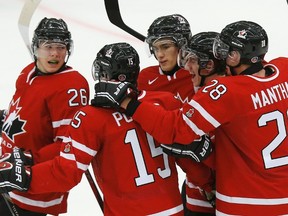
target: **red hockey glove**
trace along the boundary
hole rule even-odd
[[[187,145],[175,143],[170,145],[165,144],[161,144],[163,151],[164,152],[169,155],[177,157],[191,158],[193,160],[197,162],[200,162],[204,160],[211,154],[212,150],[212,142],[209,136],[210,135],[205,134],[199,139],[195,140],[190,144]]]
[[[132,84],[127,82],[105,81],[101,80],[95,83],[95,94],[94,99],[92,99],[91,103],[93,106],[102,107],[113,107],[119,109],[120,109],[121,102],[127,97],[133,98],[137,98],[138,94],[138,92],[137,87]]]

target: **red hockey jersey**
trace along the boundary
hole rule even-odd
[[[70,67],[61,72],[52,75],[34,76],[35,72],[35,64],[33,63],[23,69],[16,82],[16,90],[10,103],[7,116],[3,125],[2,132],[2,141],[1,146],[3,152],[10,152],[14,146],[32,151],[34,158],[34,163],[44,161],[59,155],[60,147],[60,140],[64,137],[66,129],[75,113],[79,108],[88,104],[89,100],[89,87],[87,81],[81,74]],[[67,193],[57,193],[37,194],[23,193],[15,191],[9,193],[12,199],[18,206],[28,210],[53,214],[66,212],[67,205],[66,201]]]
[[[196,135],[200,135],[215,129],[216,145],[216,198],[217,214],[222,215],[226,214],[233,215],[288,215],[288,190],[286,186],[288,182],[288,140],[287,135],[288,121],[287,117],[288,105],[288,58],[277,58],[265,66],[274,68],[275,73],[265,78],[249,75],[226,77],[214,80],[195,95],[189,104],[184,105],[182,110],[172,112],[165,111],[160,107],[156,107],[151,104],[143,102],[138,108],[133,116],[134,120],[141,124],[144,129],[158,140],[165,143],[177,142],[186,143],[193,140]]]
[[[140,90],[159,91],[165,91],[173,93],[182,103],[189,102],[195,93],[193,85],[192,80],[191,74],[187,70],[181,69],[175,72],[172,76],[164,74],[159,66],[151,66],[143,69],[140,73],[138,79],[138,87]]]
[[[183,207],[178,182],[178,176],[174,157],[169,157],[163,153],[159,143],[148,134],[131,118],[117,111],[110,109],[87,106],[76,113],[67,134],[67,139],[63,145],[61,155],[54,160],[33,166],[32,171],[32,178],[30,192],[43,192],[68,190],[74,186],[79,182],[84,171],[86,171],[91,161],[95,176],[104,196],[104,214],[107,216],[140,215],[138,216],[151,215],[183,215]],[[150,92],[142,91],[139,99],[151,102],[170,110],[177,108],[181,105],[180,101],[175,99],[173,94],[166,92]],[[199,178],[199,183],[208,179],[211,174],[209,170],[200,173],[197,170],[200,165],[189,159],[184,159],[182,162],[184,171],[193,172]]]
[[[189,71],[183,69],[179,69],[175,74],[171,76],[164,74],[159,66],[151,66],[143,69],[140,73],[138,79],[138,88],[143,89],[149,91],[165,91],[173,93],[182,103],[187,103],[191,100],[195,93],[195,91],[192,80],[192,77]],[[194,182],[187,177],[187,184],[186,188],[187,198],[187,207],[191,210],[207,212],[213,212],[212,206],[206,200],[200,193],[197,187],[191,182]],[[192,179],[195,175],[193,173]],[[213,160],[209,158],[208,160]],[[193,187],[189,186],[193,185]]]

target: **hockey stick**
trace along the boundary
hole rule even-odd
[[[118,0],[104,0],[105,4],[106,11],[109,19],[111,23],[115,25],[133,36],[140,40],[144,42],[146,37],[141,34],[128,26],[124,23],[123,19],[122,19],[120,10]]]
[[[12,216],[20,216],[14,204],[10,201],[9,202],[10,198],[10,197],[8,193],[2,193],[2,196],[6,204],[7,205]]]
[[[95,196],[102,211],[103,212],[104,212],[103,201],[101,196],[99,192],[93,179],[89,170],[87,169],[85,172],[86,177],[89,183],[91,188],[93,191]]]
[[[30,22],[33,15],[41,0],[26,0],[26,1],[22,9],[20,16],[18,20],[18,25],[19,31],[24,42],[32,58],[33,58],[32,50],[30,45],[29,30]]]

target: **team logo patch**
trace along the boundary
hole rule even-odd
[[[256,63],[257,62],[259,58],[256,56],[252,58],[251,61],[252,63]]]
[[[9,114],[6,118],[4,123],[2,127],[2,132],[6,134],[6,136],[13,142],[14,142],[15,135],[16,136],[26,132],[24,129],[26,122],[25,120],[21,119],[21,117],[19,114],[20,110],[23,108],[19,106],[20,97],[15,101],[16,102],[12,101],[9,108]]]
[[[188,110],[185,114],[188,118],[191,118],[193,115],[195,111],[194,108],[192,108]]]
[[[238,36],[237,37],[244,39],[246,39],[247,33],[248,32],[244,29],[245,30],[242,30],[238,32]]]
[[[125,74],[121,74],[119,75],[118,76],[118,80],[122,82],[126,80],[126,75]]]

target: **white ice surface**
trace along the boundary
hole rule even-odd
[[[239,20],[249,20],[257,22],[265,28],[269,36],[269,52],[266,56],[267,61],[279,56],[287,56],[288,50],[288,31],[287,27],[288,15],[288,7],[285,0],[243,0],[239,1],[227,0],[197,0],[119,0],[123,19],[127,24],[145,36],[149,26],[156,17],[168,14],[179,13],[185,16],[191,24],[192,33],[195,34],[202,31],[220,31],[229,23]],[[93,80],[91,74],[91,66],[96,54],[105,44],[123,41],[127,42],[136,48],[140,56],[142,68],[157,63],[153,57],[148,58],[145,52],[144,46],[142,42],[118,28],[109,22],[106,13],[103,0],[42,0],[32,19],[30,27],[30,38],[39,21],[45,16],[62,18],[68,23],[75,44],[74,53],[69,60],[69,64],[80,71],[87,79],[90,84],[91,96],[93,96]],[[23,67],[30,63],[31,58],[19,33],[17,24],[20,12],[24,4],[24,0],[0,0],[0,37],[1,45],[0,72],[1,76],[0,83],[0,109],[7,107],[15,89],[15,81]],[[63,216],[79,216],[102,215],[101,211],[87,181],[84,175],[81,183],[71,190],[68,206],[68,213],[60,215]],[[179,175],[181,185],[184,175],[180,170]]]

